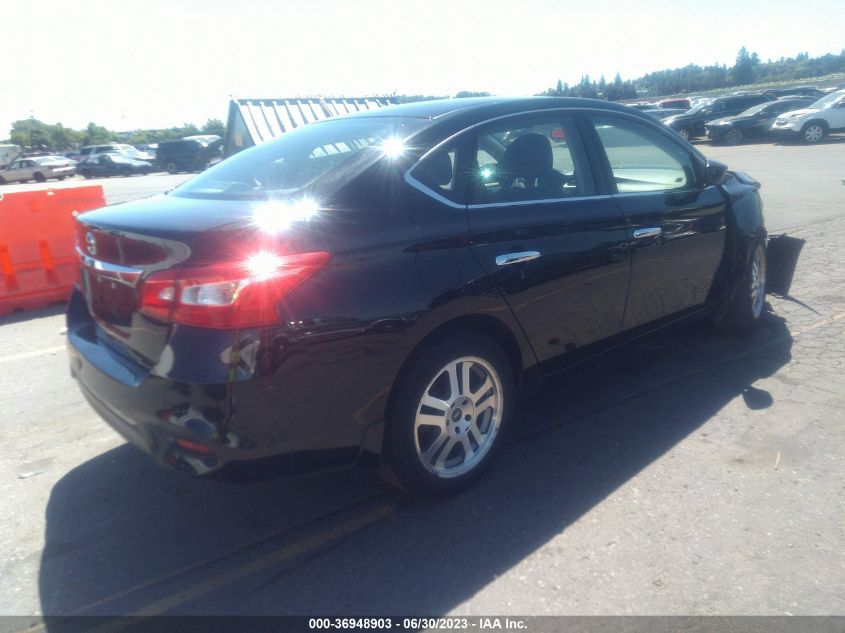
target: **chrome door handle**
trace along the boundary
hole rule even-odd
[[[532,260],[540,257],[542,255],[537,251],[525,251],[521,252],[515,252],[497,256],[495,261],[498,266],[508,265]]]
[[[633,239],[640,239],[650,237],[656,237],[661,235],[662,231],[661,227],[651,227],[647,228],[637,229],[633,231]]]

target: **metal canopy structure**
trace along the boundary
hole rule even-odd
[[[225,158],[242,150],[278,137],[286,132],[309,123],[344,114],[377,109],[399,103],[395,96],[383,96],[353,97],[306,97],[263,99],[232,99],[230,103],[223,149]]]

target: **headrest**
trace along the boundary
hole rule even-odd
[[[553,158],[551,144],[547,137],[538,133],[530,133],[517,137],[506,150],[500,165],[508,172],[518,177],[535,177],[549,172],[553,166]]]

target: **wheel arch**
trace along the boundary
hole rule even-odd
[[[802,130],[808,126],[812,124],[819,124],[827,134],[831,130],[828,122],[822,118],[812,118],[804,123],[802,126]]]
[[[759,185],[748,176],[739,172],[734,172],[720,187],[726,200],[727,210],[727,232],[725,250],[717,275],[717,281],[714,285],[709,299],[722,303],[735,292],[752,254],[754,245],[757,241],[766,239],[768,235],[763,214],[763,205],[759,190]]]

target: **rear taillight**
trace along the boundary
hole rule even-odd
[[[289,255],[278,255],[267,252],[260,252],[241,262],[202,267],[154,272],[143,281],[140,290],[139,311],[146,315],[162,321],[210,328],[227,329],[264,326],[279,323],[278,306],[280,301],[302,282],[327,264],[330,258],[327,252],[319,252]]]

